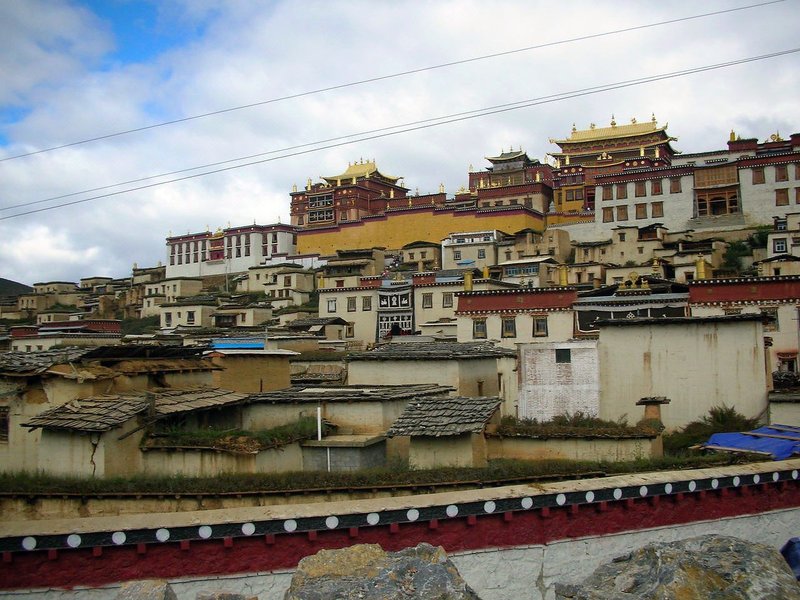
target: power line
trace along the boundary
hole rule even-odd
[[[773,53],[677,71],[609,84],[502,105],[435,118],[408,124],[383,128],[382,132],[369,135],[357,134],[330,139],[333,140],[361,136],[356,139],[331,143],[324,141],[310,143],[295,147],[272,151],[266,154],[285,152],[293,148],[317,146],[251,162],[221,168],[99,195],[0,217],[0,221],[79,204],[99,199],[110,197],[246,167],[311,153],[370,140],[377,139],[482,117],[593,94],[705,72],[778,57],[800,52],[800,48],[794,48]],[[16,206],[27,206],[49,200],[42,200]],[[397,128],[397,131],[384,131]],[[75,192],[79,194],[87,192]]]
[[[641,30],[761,7],[783,2],[786,0],[769,0],[769,1],[667,20],[550,42],[433,65],[331,86],[251,103],[190,116],[84,139],[21,154],[0,158],[0,162],[8,161],[107,139],[227,113],[317,94],[411,75],[525,52]]]

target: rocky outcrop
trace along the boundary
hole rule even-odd
[[[157,580],[144,580],[127,582],[122,585],[117,595],[115,600],[176,600],[176,596],[174,591],[166,580]]]
[[[467,586],[442,548],[423,543],[395,553],[387,553],[378,545],[372,544],[358,545],[339,550],[323,550],[300,561],[284,600],[407,600],[480,600],[478,596]]]
[[[800,600],[800,587],[780,553],[771,547],[730,537],[709,535],[670,543],[651,544],[600,567],[579,585],[556,584],[556,600],[685,600],[699,598],[710,600]]]

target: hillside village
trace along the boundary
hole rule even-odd
[[[289,224],[231,226],[166,238],[164,264],[134,268],[123,278],[88,276],[77,282],[51,281],[5,290],[0,303],[0,469],[93,477],[175,474],[205,476],[228,472],[352,471],[404,460],[413,468],[479,467],[496,458],[554,458],[620,460],[661,456],[661,431],[675,431],[723,406],[766,424],[800,425],[798,382],[800,263],[800,134],[745,140],[733,132],[722,150],[682,155],[672,145],[675,139],[653,119],[573,130],[543,162],[513,148],[487,158],[488,166],[468,171],[467,184],[454,193],[413,194],[401,178],[379,170],[375,160],[358,159],[341,172],[291,189]],[[632,425],[613,433],[598,430],[560,436],[509,435],[509,423],[541,423],[576,414]]]

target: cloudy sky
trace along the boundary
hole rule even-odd
[[[163,259],[166,235],[248,223],[288,222],[291,185],[343,172],[351,161],[375,157],[382,172],[404,177],[407,186],[422,193],[435,192],[441,182],[450,195],[466,183],[468,166],[486,167],[485,156],[519,146],[539,160],[556,148],[548,139],[567,137],[572,126],[607,125],[613,113],[619,123],[656,117],[679,141],[673,145],[684,153],[724,148],[730,132],[763,140],[776,131],[785,136],[800,129],[800,57],[798,53],[683,77],[570,98],[569,92],[798,48],[799,0],[766,3],[743,10],[602,36],[598,34],[758,4],[755,0],[646,2],[432,1],[332,0],[2,0],[0,12],[0,276],[25,283],[100,275],[127,276],[133,264],[152,266]],[[515,110],[369,140],[356,134],[499,105],[547,97],[555,100]],[[220,168],[189,169],[255,155],[258,164],[27,214],[22,213]],[[534,46],[528,50],[306,95],[312,91]],[[329,139],[354,142],[289,157],[295,147],[313,151]],[[252,104],[257,106],[189,120],[185,118]],[[146,129],[125,135],[103,136],[140,128]],[[183,122],[155,128],[149,126],[175,120]],[[143,179],[180,170],[178,175]]]

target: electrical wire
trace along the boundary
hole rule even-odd
[[[8,161],[102,140],[223,114],[322,93],[406,76],[530,51],[615,35],[699,19],[781,3],[787,0],[770,0],[765,2],[672,19],[641,25],[634,26],[550,42],[433,65],[331,86],[218,110],[102,135],[2,158],[0,162]]]
[[[389,127],[383,129],[398,129],[369,135],[355,134],[336,139],[361,136],[356,139],[328,143],[321,141],[273,151],[264,154],[277,153],[308,146],[316,146],[238,165],[230,166],[108,193],[80,199],[0,217],[0,221],[38,213],[169,184],[274,161],[352,144],[469,120],[578,97],[671,79],[783,56],[800,52],[800,47],[767,54],[750,57],[629,80],[533,99],[440,117],[419,122]],[[33,205],[48,200],[42,200],[18,205],[18,207]],[[88,192],[75,192],[79,194]]]

